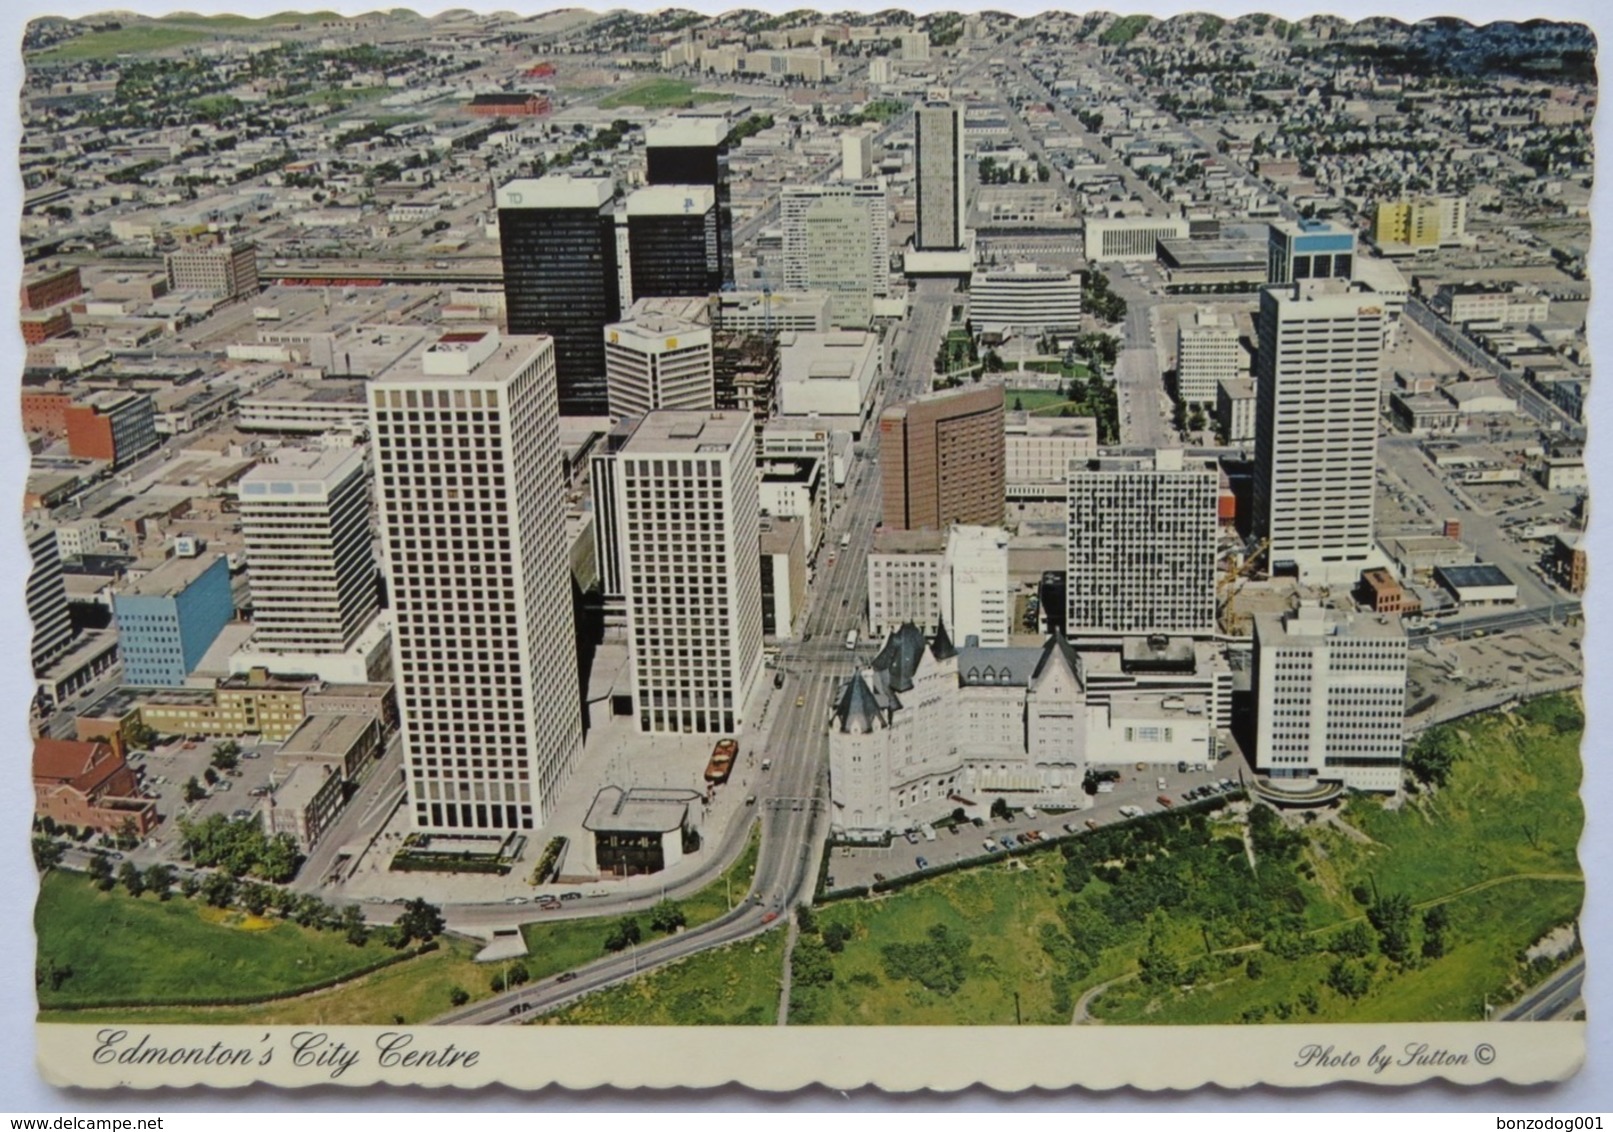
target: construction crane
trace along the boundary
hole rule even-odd
[[[1266,555],[1270,545],[1269,539],[1263,538],[1255,545],[1254,549],[1242,557],[1241,561],[1235,558],[1229,561],[1228,567],[1217,585],[1218,620],[1222,633],[1229,636],[1241,635],[1243,625],[1248,618],[1235,612],[1236,597],[1243,584],[1253,573],[1260,560]]]

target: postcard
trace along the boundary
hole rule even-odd
[[[562,11],[38,16],[23,40],[20,414],[26,431],[38,1072],[55,1086],[389,1085],[1113,1088],[1563,1081],[1585,1060],[1584,683],[1594,33],[1582,23],[1194,15]]]

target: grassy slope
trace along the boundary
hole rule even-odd
[[[1323,952],[1288,962],[1263,953],[1264,974],[1251,981],[1243,966],[1252,949],[1216,958],[1220,970],[1194,991],[1155,992],[1127,980],[1098,996],[1092,1014],[1113,1022],[1236,1023],[1250,1007],[1266,1006],[1271,1021],[1280,1002],[1295,1006],[1303,990],[1319,990],[1321,1020],[1470,1020],[1510,993],[1519,951],[1578,913],[1584,893],[1575,851],[1581,827],[1579,736],[1500,714],[1463,721],[1464,753],[1446,789],[1391,812],[1375,799],[1359,798],[1346,809],[1346,819],[1374,841],[1369,845],[1331,829],[1313,826],[1307,859],[1315,876],[1299,880],[1307,902],[1304,920],[1318,939],[1364,913],[1350,889],[1376,881],[1382,892],[1403,892],[1418,903],[1447,902],[1450,919],[1445,957],[1398,973],[1379,957],[1371,991],[1357,1003],[1320,988],[1335,958]],[[885,898],[829,905],[819,911],[820,924],[845,923],[854,933],[844,953],[834,958],[835,981],[812,995],[813,1021],[840,1024],[1000,1023],[1011,1020],[1015,990],[1025,1022],[1068,1022],[1052,1012],[1051,960],[1037,942],[1040,925],[1055,921],[1058,857],[1029,857],[1030,872],[1005,876],[1000,865],[938,878]],[[893,942],[917,943],[934,922],[969,934],[974,971],[953,997],[885,977],[880,949]],[[1072,996],[1129,973],[1150,930],[1184,963],[1205,952],[1197,921],[1156,916],[1152,925],[1125,928],[1097,968],[1071,986]],[[1104,895],[1104,884],[1094,880],[1078,899],[1087,904]],[[1246,946],[1248,941],[1226,939],[1216,946]]]
[[[134,54],[167,50],[213,38],[207,31],[187,27],[140,24],[114,30],[94,31],[30,55],[31,60],[41,62],[68,62],[95,59],[110,59],[125,52]]]
[[[245,931],[203,920],[200,905],[178,897],[164,904],[149,895],[135,900],[121,889],[102,894],[84,876],[54,871],[44,877],[35,916],[40,962],[72,967],[73,974],[55,991],[41,987],[42,1005],[136,998],[199,999],[229,995],[266,995],[340,975],[384,958],[389,951],[375,943],[356,949],[337,932],[316,932],[283,921],[264,931]]]
[[[777,929],[758,938],[700,954],[590,996],[555,1013],[537,1020],[539,1024],[642,1025],[771,1025],[776,1023],[785,932]]]
[[[1575,850],[1583,823],[1578,733],[1561,733],[1514,715],[1495,713],[1461,721],[1461,755],[1446,789],[1413,798],[1399,811],[1386,810],[1376,799],[1357,798],[1345,809],[1346,821],[1372,839],[1369,845],[1330,829],[1314,830],[1310,859],[1317,876],[1307,920],[1320,928],[1361,914],[1348,892],[1357,885],[1409,896],[1417,904],[1447,903],[1450,918],[1448,950],[1444,958],[1397,973],[1381,961],[1370,992],[1357,1003],[1321,990],[1323,1020],[1469,1020],[1481,1017],[1484,1000],[1494,1003],[1515,991],[1516,954],[1555,927],[1577,917],[1585,893]],[[1218,986],[1156,997],[1130,985],[1108,992],[1093,1013],[1114,1021],[1181,1023],[1234,1021],[1251,1006],[1293,1003],[1302,989],[1319,987],[1335,958],[1324,953],[1288,962],[1266,955],[1264,978],[1252,982],[1242,975]]]
[[[84,1023],[143,1021],[152,1024],[267,1024],[391,1024],[401,1017],[408,1024],[422,1023],[451,1009],[450,991],[456,986],[465,989],[475,999],[488,997],[488,968],[471,960],[481,944],[460,940],[446,940],[438,951],[385,969],[344,985],[302,997],[242,1007],[196,1008],[151,1008],[40,1013],[41,1021]]]
[[[831,1024],[1013,1024],[1015,991],[1020,995],[1020,1013],[1027,1024],[1064,1022],[1052,1011],[1052,961],[1036,940],[1040,926],[1057,920],[1051,896],[1060,886],[1061,857],[1052,852],[1023,858],[1028,867],[1023,870],[1001,863],[944,876],[881,899],[848,901],[825,906],[818,915],[819,925],[846,924],[854,933],[844,952],[833,959],[835,980],[815,996],[812,1021]],[[892,982],[885,977],[880,949],[891,943],[921,943],[930,927],[938,923],[969,938],[973,972],[954,996],[943,996],[907,980]]]

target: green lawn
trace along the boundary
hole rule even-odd
[[[375,941],[361,948],[348,944],[340,932],[320,932],[279,921],[264,930],[242,930],[203,919],[204,905],[178,897],[163,903],[150,896],[132,898],[120,888],[103,894],[80,874],[53,871],[44,877],[35,913],[39,965],[71,968],[72,974],[54,991],[46,984],[40,988],[41,1005],[46,1008],[135,1000],[197,1001],[226,996],[268,996],[361,969],[391,953]]]
[[[143,1021],[152,1024],[370,1025],[423,1023],[452,1009],[451,992],[456,986],[465,990],[473,1000],[489,996],[489,968],[472,961],[480,942],[446,938],[437,951],[383,969],[343,985],[304,996],[241,1007],[146,1008],[110,1010],[42,1011],[41,1021],[84,1023]]]
[[[1062,391],[1037,389],[1006,389],[1004,397],[1006,407],[1011,411],[1026,411],[1034,414],[1045,409],[1056,409],[1070,403]]]
[[[537,1019],[536,1024],[576,1025],[774,1025],[777,1019],[785,930],[767,932],[760,937],[696,955],[592,995],[557,1012]]]
[[[394,92],[389,88],[383,86],[352,89],[340,89],[312,91],[296,96],[288,101],[295,104],[325,107],[334,110],[341,110],[361,102],[379,98]],[[414,121],[417,116],[398,116]]]
[[[109,59],[121,54],[136,54],[168,50],[213,38],[212,33],[187,27],[155,24],[138,24],[113,30],[93,31],[32,54],[31,59],[40,62],[62,61],[69,62],[96,59]]]
[[[694,83],[672,78],[657,78],[643,81],[607,95],[599,101],[598,106],[603,109],[613,109],[626,106],[654,109],[682,107],[686,104],[697,104],[730,100],[731,96],[706,92],[696,92]]]

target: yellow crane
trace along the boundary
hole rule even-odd
[[[1218,620],[1222,632],[1227,635],[1241,635],[1243,626],[1248,618],[1237,613],[1235,607],[1237,594],[1243,581],[1252,575],[1257,565],[1269,549],[1269,539],[1262,538],[1253,550],[1240,559],[1232,559],[1217,586],[1218,608]]]

